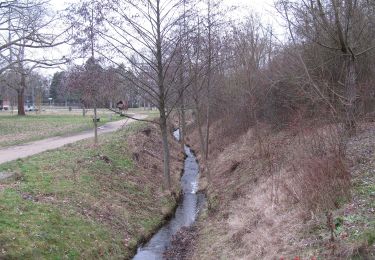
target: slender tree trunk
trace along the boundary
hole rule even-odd
[[[164,171],[165,185],[168,190],[171,191],[170,164],[170,154],[168,141],[167,120],[166,110],[165,103],[166,98],[164,80],[164,71],[162,57],[162,38],[161,33],[160,0],[156,0],[156,31],[157,35],[156,44],[156,53],[157,67],[158,79],[159,99],[160,121],[160,125],[162,136],[163,147],[164,167]]]
[[[206,127],[205,150],[205,159],[208,160],[209,158],[209,144],[210,120],[210,97],[209,99],[210,92],[208,88],[207,92],[208,96],[207,100],[206,115]]]
[[[160,127],[162,135],[163,151],[163,163],[164,169],[165,187],[170,191],[171,191],[171,187],[170,168],[170,154],[168,140],[168,135],[167,122],[165,113],[165,109],[160,111]]]
[[[180,132],[181,136],[181,140],[182,150],[184,150],[185,144],[186,127],[185,108],[185,98],[184,91],[185,93],[184,80],[185,62],[185,58],[182,52],[183,51],[182,47],[186,40],[187,42],[186,35],[186,31],[187,27],[186,20],[186,0],[183,0],[184,13],[183,24],[183,28],[184,36],[183,40],[181,44],[181,51],[180,49],[181,57],[180,80],[180,87],[183,88],[181,94],[181,130]]]
[[[208,182],[209,183],[211,183],[211,177],[205,150],[206,148],[206,144],[202,127],[203,127],[202,119],[201,114],[199,101],[195,100],[196,119],[199,137],[200,143],[200,148],[202,156],[203,164],[204,165],[205,165],[206,174]],[[208,189],[207,192],[208,194]]]
[[[21,73],[21,76],[20,87],[18,90],[17,88],[18,106],[18,115],[21,116],[25,116],[24,101],[24,92],[26,88],[26,78],[24,73]]]
[[[204,136],[202,128],[202,121],[199,109],[196,109],[197,118],[198,130],[200,142],[200,145],[202,154],[202,158],[206,159],[205,158],[205,145]]]
[[[185,143],[186,122],[185,115],[185,106],[184,93],[184,89],[181,89],[180,92],[180,98],[181,102],[180,109],[180,140],[182,148],[183,149],[184,149]],[[180,73],[180,88],[183,88],[184,84],[184,80],[183,75],[184,66],[182,65],[181,64]]]
[[[197,124],[199,137],[200,143],[200,148],[203,161],[205,158],[205,147],[204,136],[202,128],[202,122],[199,98],[200,98],[199,95],[197,87],[198,85],[197,77],[195,76],[193,87],[193,98],[195,109],[195,119]]]
[[[212,67],[212,34],[211,13],[211,2],[212,1],[208,0],[208,11],[207,15],[208,21],[208,58],[207,79],[207,96],[206,117],[206,128],[205,149],[206,172],[209,181],[210,183],[211,176],[210,178],[209,159],[209,143],[210,121],[210,95]]]
[[[17,97],[18,111],[18,115],[21,116],[25,116],[26,114],[25,115],[24,102],[24,88],[20,88],[22,89],[17,89]]]
[[[181,138],[181,144],[183,149],[184,149],[185,143],[186,128],[185,107],[184,94],[182,94],[181,101],[181,132],[180,130]]]
[[[199,92],[198,83],[198,67],[196,67],[194,73],[194,82],[192,86],[193,94],[193,99],[195,107],[195,115],[196,113],[195,119],[197,123],[199,137],[200,143],[200,148],[202,156],[203,163],[204,165],[206,164],[205,159],[205,144],[203,130],[202,128],[203,122],[201,115],[201,108],[200,104],[201,96]],[[198,31],[198,35],[196,45],[199,46],[200,44],[200,28],[199,23],[200,25],[199,18],[198,19],[197,25]],[[198,49],[197,57],[196,62],[196,64],[200,63],[198,62],[200,57],[199,48]]]
[[[208,97],[207,105],[207,109],[206,126],[206,130],[205,147],[205,151],[204,149],[205,155],[205,160],[206,172],[207,178],[209,183],[211,183],[211,177],[209,163],[209,142],[210,124],[210,102]]]
[[[177,141],[181,141],[181,127],[182,129],[181,122],[181,111],[182,110],[178,109],[178,124],[179,136],[179,140]]]
[[[97,116],[97,106],[95,101],[94,106],[94,141],[96,145],[98,142],[98,135],[97,131],[98,127]]]
[[[355,61],[353,57],[349,56],[347,59],[346,63],[346,67],[347,71],[345,83],[347,100],[346,119],[346,125],[350,132],[354,131],[356,127],[355,116],[355,105],[357,96],[356,85],[356,79],[357,75],[356,74]]]
[[[94,62],[95,62],[94,53],[95,55],[94,48],[94,8],[95,7],[91,6],[91,17],[90,21],[91,25],[90,26],[90,34],[91,52],[91,57],[93,61]],[[94,120],[93,118],[94,124],[94,142],[96,146],[98,142],[98,135],[97,130],[98,126],[97,115],[97,107],[96,100],[94,102]],[[96,92],[94,87],[94,92],[97,93]],[[96,95],[95,94],[95,97],[96,99]]]

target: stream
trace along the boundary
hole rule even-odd
[[[172,237],[183,227],[189,227],[194,223],[200,210],[205,202],[205,195],[202,193],[198,193],[199,166],[195,156],[189,147],[185,146],[184,148],[186,156],[183,175],[181,178],[181,188],[183,193],[183,197],[176,210],[174,217],[165,225],[145,244],[139,247],[136,254],[132,260],[156,260],[163,259],[163,253],[167,250],[171,243]],[[178,128],[173,134],[176,139],[180,140]]]

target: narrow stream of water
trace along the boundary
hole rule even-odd
[[[163,254],[170,245],[172,238],[181,228],[190,226],[194,223],[203,204],[205,200],[204,194],[198,193],[199,167],[195,156],[189,147],[185,146],[185,150],[186,158],[184,164],[184,172],[181,181],[181,186],[183,193],[183,197],[182,201],[177,208],[174,217],[153,236],[149,242],[139,248],[133,260],[148,260],[161,259],[163,258]],[[179,130],[174,131],[174,137],[179,141]]]

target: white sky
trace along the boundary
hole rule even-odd
[[[264,26],[269,25],[273,25],[274,32],[273,33],[279,36],[283,35],[284,30],[282,24],[284,23],[276,10],[274,6],[275,0],[223,0],[225,4],[231,5],[238,6],[238,16],[248,16],[251,14],[255,14],[259,15]]]
[[[230,6],[237,6],[235,14],[237,16],[246,16],[254,13],[258,14],[265,25],[272,24],[274,27],[276,34],[281,35],[283,30],[279,19],[277,13],[274,8],[274,0],[223,0],[223,4]],[[51,0],[50,3],[53,6],[55,11],[61,10],[69,6],[69,4],[79,2],[79,0]],[[57,48],[54,52],[61,56],[63,55],[67,55],[69,48],[61,47],[60,52]],[[43,73],[51,75],[60,69],[50,69],[43,72]]]
[[[223,0],[224,4],[231,5],[239,6],[240,13],[244,15],[248,14],[252,12],[258,13],[262,18],[265,23],[270,23],[275,24],[277,17],[276,11],[274,9],[274,0]],[[78,0],[51,0],[51,4],[56,7],[56,10],[60,10],[67,6],[71,3],[78,2]]]
[[[266,7],[268,6],[272,6],[274,1],[275,0],[225,0],[223,1],[233,5],[240,5],[244,4],[245,5],[259,10],[260,11]],[[60,9],[66,4],[68,4],[72,2],[78,2],[78,0],[51,0],[51,3],[55,6]]]

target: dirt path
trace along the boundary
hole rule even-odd
[[[0,164],[18,159],[23,158],[43,152],[49,150],[58,148],[63,146],[67,144],[73,143],[81,140],[90,138],[94,137],[93,129],[76,134],[68,136],[58,137],[54,137],[41,140],[20,145],[13,146],[2,149],[0,149]],[[130,123],[136,121],[133,119],[125,119],[117,121],[108,123],[98,128],[98,134],[101,134],[113,132],[121,128]],[[139,119],[143,119],[147,116],[143,115],[135,115],[134,118]]]

